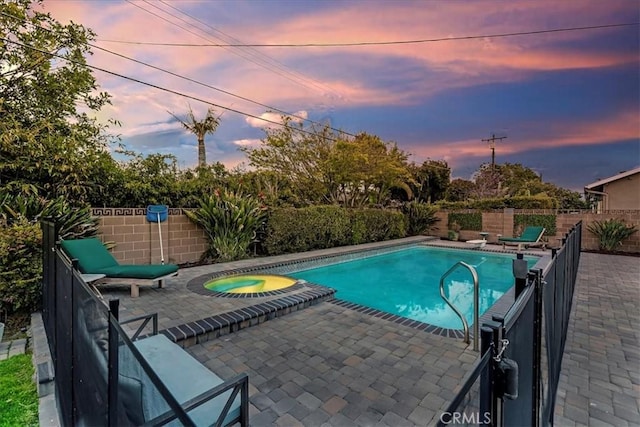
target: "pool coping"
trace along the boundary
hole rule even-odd
[[[248,306],[172,327],[158,331],[174,342],[185,347],[205,342],[250,326],[256,325],[264,322],[310,306],[332,298],[336,291],[327,287],[310,284],[305,284],[302,292],[295,293],[279,298],[260,302],[254,305]]]

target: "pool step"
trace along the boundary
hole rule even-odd
[[[184,348],[211,340],[247,327],[256,325],[264,322],[334,298],[335,290],[321,286],[307,284],[308,290],[242,308],[173,327],[159,331],[173,341]]]

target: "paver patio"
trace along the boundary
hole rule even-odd
[[[310,426],[431,425],[435,423],[473,364],[477,354],[459,340],[440,336],[358,312],[331,302],[321,303],[186,349],[223,379],[240,372],[248,372],[250,381],[250,419],[252,425]],[[640,331],[640,263],[638,258],[582,253],[566,347],[556,410],[556,425],[640,425]],[[140,299],[129,299],[127,289],[104,292],[121,299],[122,318],[158,310],[161,329],[254,303],[251,299],[208,298],[186,290],[186,282],[206,271],[230,267],[219,265],[186,269],[164,289],[142,289]],[[231,268],[244,265],[249,260],[234,264]]]
[[[582,253],[568,332],[556,405],[556,426],[640,426],[640,258],[634,257]]]

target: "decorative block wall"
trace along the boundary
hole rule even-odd
[[[138,264],[160,263],[161,257],[158,223],[146,221],[146,208],[93,208],[93,215],[100,218],[100,237],[103,242],[113,242],[115,246],[112,253],[119,262]],[[599,214],[581,211],[564,213],[551,210],[521,210],[505,209],[501,211],[482,212],[482,230],[489,233],[487,240],[491,243],[498,242],[498,234],[505,236],[513,236],[514,215],[518,213],[556,214],[556,236],[547,236],[549,247],[560,247],[561,240],[573,225],[582,219],[583,223],[582,250],[598,250],[598,239],[587,230],[587,226],[597,220],[601,221],[612,218],[623,220],[628,225],[634,224],[640,229],[640,211],[612,211]],[[185,264],[199,261],[208,244],[204,231],[190,221],[180,208],[170,208],[168,219],[160,224],[160,231],[162,235],[162,246],[165,263]],[[440,211],[435,214],[440,219],[429,234],[443,238],[447,237],[448,211]],[[620,245],[619,250],[625,252],[640,253],[640,230]],[[479,231],[461,230],[460,240],[480,239]]]
[[[551,214],[556,215],[556,235],[547,237],[549,247],[559,247],[562,239],[577,222],[583,220],[582,250],[598,250],[598,238],[587,230],[587,226],[596,221],[601,221],[609,219],[618,219],[623,221],[628,225],[636,225],[638,231],[623,243],[618,249],[623,252],[640,253],[640,211],[635,210],[617,211],[611,211],[604,213],[595,213],[587,211],[560,212],[553,210],[523,210],[505,209],[501,211],[482,212],[482,230],[489,233],[487,240],[491,243],[497,243],[499,234],[509,237],[513,236],[514,218],[515,214]],[[439,211],[436,215],[440,220],[429,234],[443,238],[447,238],[448,211]],[[460,240],[470,240],[481,238],[478,231],[460,230]]]
[[[160,230],[157,222],[148,222],[146,216],[146,208],[93,208],[92,214],[100,218],[99,236],[103,242],[112,242],[116,245],[111,252],[119,262],[135,264],[161,263],[163,254],[165,263],[171,263],[180,264],[198,261],[205,250],[207,245],[204,231],[190,221],[179,208],[170,208],[167,220],[160,223]],[[162,249],[160,245],[160,234],[162,238]]]

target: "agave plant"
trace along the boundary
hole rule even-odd
[[[595,221],[591,224],[587,226],[587,229],[599,238],[599,247],[601,250],[612,251],[622,244],[622,241],[634,234],[637,230],[636,225],[626,225],[623,221],[616,219],[609,219],[602,221]]]
[[[0,196],[0,218],[8,225],[25,220],[31,222],[37,222],[43,219],[49,219],[57,224],[59,236],[64,239],[83,238],[96,236],[98,232],[99,218],[91,216],[91,208],[87,205],[74,207],[69,204],[64,197],[48,200],[34,193],[23,193],[16,195],[7,194]]]
[[[35,219],[38,220],[42,218],[49,218],[57,224],[59,237],[63,239],[73,239],[93,237],[98,234],[99,218],[91,216],[91,209],[89,205],[85,205],[78,207],[71,207],[62,196],[58,198],[48,201],[43,208],[41,212]]]
[[[45,203],[45,199],[39,196],[35,188],[28,187],[26,190],[15,195],[9,192],[0,193],[0,217],[5,223],[10,224],[21,219],[33,220],[41,211]]]
[[[402,208],[403,213],[404,213],[408,223],[407,232],[408,235],[418,235],[429,231],[440,219],[435,216],[437,209],[431,205],[415,201],[411,201],[404,204]]]
[[[258,232],[264,224],[266,219],[266,210],[257,199],[240,193],[226,191],[222,193],[218,192],[201,200],[198,208],[192,211],[184,211],[190,220],[199,225],[205,230],[209,241],[208,250],[203,254],[203,258],[216,258],[220,261],[227,261],[245,258],[248,254],[251,244],[256,242],[256,237]]]

